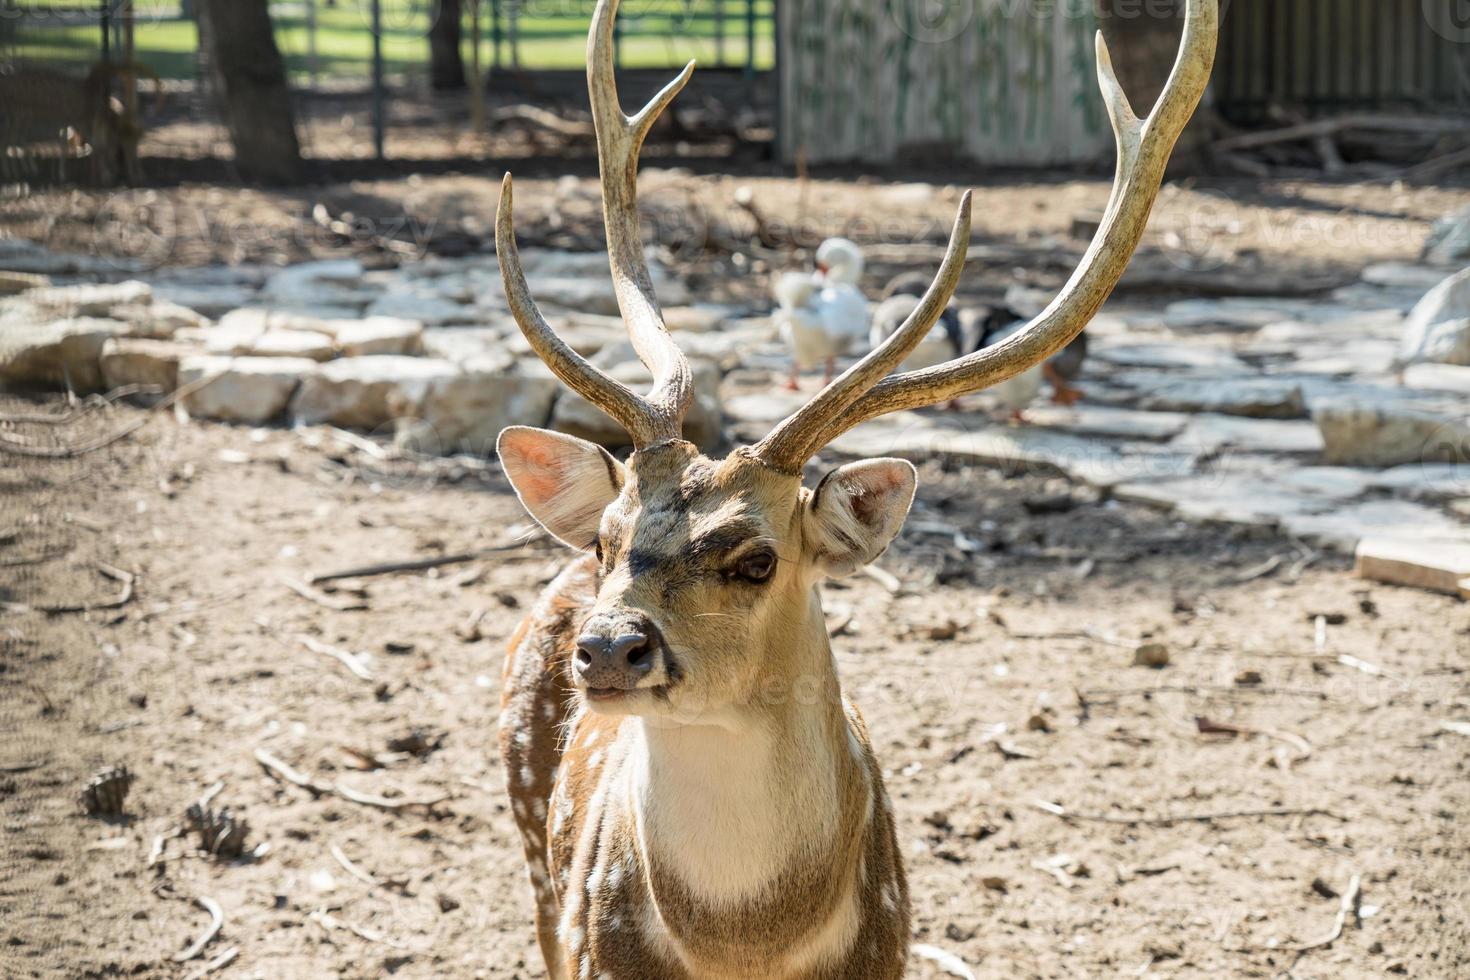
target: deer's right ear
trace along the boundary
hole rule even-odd
[[[584,550],[594,546],[604,509],[620,494],[624,481],[624,467],[602,447],[579,438],[540,429],[516,426],[503,430],[496,445],[501,464],[525,509],[554,537],[575,549]]]

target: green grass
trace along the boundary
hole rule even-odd
[[[716,64],[714,0],[645,0],[627,4],[621,18],[623,67],[674,67],[694,58],[709,68]],[[327,8],[318,1],[315,62],[322,77],[369,77],[371,70],[371,32],[368,0],[338,0],[337,7]],[[192,78],[197,36],[193,22],[178,18],[176,8],[143,0],[135,33],[136,57],[166,78]],[[570,69],[584,66],[588,3],[564,4],[584,14],[522,16],[519,25],[521,67]],[[428,4],[421,0],[383,0],[383,56],[387,73],[411,74],[427,72]],[[100,31],[92,26],[38,26],[21,19],[11,53],[19,58],[84,66],[97,61]],[[296,81],[303,81],[311,69],[310,38],[304,2],[272,5],[278,44]],[[744,1],[726,0],[724,64],[743,67],[746,59]],[[756,68],[770,69],[775,57],[770,11],[773,0],[757,2]],[[486,2],[481,50],[483,65],[493,65],[489,8]],[[465,52],[468,65],[469,17],[465,16]],[[509,61],[509,43],[502,45],[502,59]]]

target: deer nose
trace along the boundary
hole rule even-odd
[[[634,626],[626,625],[616,630],[589,629],[577,637],[574,664],[575,675],[588,687],[597,688],[630,689],[636,686],[639,680],[651,671],[654,665],[657,636],[650,623]]]

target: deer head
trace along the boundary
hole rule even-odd
[[[634,452],[625,465],[591,442],[521,426],[502,432],[497,451],[525,508],[555,537],[574,549],[594,552],[599,566],[597,598],[578,636],[572,678],[593,712],[711,718],[758,703],[769,686],[795,683],[815,665],[831,662],[815,584],[825,577],[849,574],[880,555],[901,527],[915,492],[916,470],[904,460],[872,459],[832,470],[809,489],[802,485],[803,465],[832,439],[863,421],[894,411],[934,405],[1003,381],[1055,354],[1086,326],[1116,285],[1141,238],[1173,146],[1204,90],[1212,64],[1217,11],[1211,0],[1190,0],[1182,48],[1169,83],[1150,118],[1138,120],[1119,86],[1100,34],[1097,43],[1099,78],[1117,140],[1119,163],[1106,215],[1083,261],[1057,298],[1032,323],[1003,343],[925,370],[889,376],[932,328],[960,281],[970,234],[970,197],[963,196],[942,264],[919,305],[900,329],[752,447],[740,447],[723,460],[708,459],[681,438],[681,423],[693,397],[690,367],[665,326],[643,256],[636,199],[636,159],[649,127],[689,79],[693,63],[632,117],[621,111],[612,68],[615,0],[599,0],[588,37],[588,79],[598,147],[608,251],[617,300],[634,348],[655,379],[650,393],[641,396],[597,370],[556,336],[530,296],[513,236],[511,176],[505,176],[497,219],[497,251],[509,306],[531,346],[561,380],[620,422],[632,438]]]

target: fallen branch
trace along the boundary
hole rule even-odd
[[[1229,152],[1329,136],[1347,130],[1366,130],[1384,132],[1403,132],[1415,135],[1426,135],[1432,133],[1460,133],[1470,128],[1463,119],[1435,116],[1395,114],[1349,114],[1268,130],[1234,135],[1218,141],[1211,145],[1210,149],[1218,152]]]
[[[229,947],[219,955],[186,976],[184,980],[196,980],[224,967],[235,960],[239,954],[239,947]]]
[[[369,942],[380,943],[395,949],[402,949],[406,948],[402,943],[389,939],[383,934],[373,930],[337,919],[322,908],[309,914],[309,919],[321,925],[324,930],[330,931],[336,929],[348,931]]]
[[[1215,695],[1258,695],[1299,697],[1318,700],[1328,700],[1330,696],[1326,692],[1302,688],[1272,687],[1255,685],[1230,687],[1215,685],[1158,685],[1142,688],[1085,690],[1079,693],[1087,699],[1110,699],[1131,696],[1149,697],[1157,693],[1184,693],[1198,696]]]
[[[401,891],[406,887],[407,882],[401,879],[380,879],[357,865],[348,858],[339,845],[333,844],[330,848],[330,853],[349,875],[372,887],[379,888],[388,888]]]
[[[338,598],[298,580],[283,576],[279,579],[285,587],[299,596],[325,608],[340,612],[364,610],[370,608],[363,599]]]
[[[1342,820],[1340,816],[1323,808],[1267,808],[1178,815],[1143,815],[1130,817],[1121,815],[1080,813],[1070,811],[1057,804],[1042,800],[1036,800],[1031,803],[1035,808],[1063,819],[1131,826],[1168,826],[1179,823],[1194,822],[1206,823],[1227,819],[1322,815]]]
[[[53,615],[87,612],[120,608],[132,600],[136,578],[134,574],[99,561],[96,569],[104,576],[122,584],[120,594],[114,599],[99,603],[50,605],[31,607],[38,611]]]
[[[208,944],[214,940],[221,930],[224,923],[223,910],[214,899],[201,895],[194,898],[195,903],[206,910],[211,918],[210,924],[194,943],[173,957],[174,962],[185,962],[198,956]]]
[[[451,799],[450,794],[428,799],[396,799],[362,793],[338,782],[335,787],[336,793],[344,800],[393,812],[416,808],[430,809]]]
[[[0,414],[0,422],[19,424],[58,425],[68,425],[122,398],[141,393],[161,394],[163,389],[156,385],[130,384],[113,390],[103,395],[92,396],[86,400],[87,404],[79,409],[73,408],[61,413],[28,413]]]
[[[1297,756],[1289,760],[1277,759],[1279,768],[1286,769],[1291,765],[1306,760],[1311,754],[1311,745],[1306,739],[1293,733],[1269,729],[1261,729],[1221,722],[1216,722],[1203,716],[1196,716],[1195,721],[1198,732],[1202,734],[1217,734],[1253,736],[1261,736],[1282,742],[1296,750]]]
[[[361,566],[313,575],[308,580],[308,584],[315,586],[331,581],[350,578],[369,577],[403,572],[422,571],[454,564],[460,564],[519,549],[526,546],[535,538],[525,541],[496,546],[476,551],[426,558],[395,561]]]
[[[1247,583],[1270,575],[1285,562],[1285,555],[1274,555],[1264,561],[1224,580],[1225,583],[1235,585]]]
[[[360,792],[338,783],[330,785],[320,784],[263,748],[256,748],[253,754],[258,763],[273,777],[307,790],[316,798],[326,795],[332,795],[349,802],[395,812],[415,808],[430,809],[453,798],[447,794],[433,799],[394,799]]]
[[[373,674],[363,663],[359,655],[320,642],[310,637],[304,636],[297,637],[303,645],[313,652],[331,657],[339,661],[355,676],[362,680],[370,682],[375,679]]]
[[[48,760],[43,759],[26,762],[11,764],[6,764],[0,765],[0,773],[13,774],[28,772],[38,769],[46,765]]]
[[[333,795],[335,791],[333,787],[318,783],[265,749],[257,748],[253,754],[258,763],[273,777],[309,791],[315,797],[326,795]]]
[[[1259,945],[1240,947],[1235,951],[1244,952],[1293,952],[1301,954],[1331,945],[1341,937],[1349,914],[1357,915],[1361,897],[1361,875],[1354,873],[1346,890],[1342,895],[1338,911],[1331,931],[1318,940],[1297,945],[1275,946],[1263,946]]]

